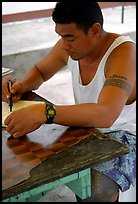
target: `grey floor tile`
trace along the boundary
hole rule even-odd
[[[37,201],[38,202],[76,202],[75,194],[66,186],[64,185],[59,187],[58,187],[55,189],[49,192]]]

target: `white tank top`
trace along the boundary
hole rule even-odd
[[[72,77],[72,84],[73,88],[74,98],[76,104],[87,103],[97,103],[99,94],[102,88],[105,81],[104,68],[106,62],[109,55],[112,51],[112,50],[118,46],[122,43],[128,41],[135,42],[128,36],[118,36],[120,37],[116,38],[107,51],[100,62],[98,68],[94,77],[91,82],[87,85],[82,85],[81,80],[78,61],[76,61],[72,60],[69,56],[68,65],[71,71]],[[126,130],[130,132],[135,133],[136,129],[136,102],[133,102],[133,103],[129,105],[125,105],[120,115],[114,123],[110,128],[99,128],[100,130],[104,132],[108,132],[120,130]]]

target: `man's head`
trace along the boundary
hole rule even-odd
[[[104,31],[102,27],[103,23],[103,19],[101,10],[97,2],[79,2],[81,3],[75,2],[58,2],[53,12],[52,18],[56,25],[55,28],[56,33],[58,33],[61,37],[61,44],[62,48],[66,51],[71,58],[75,60],[79,60],[89,56],[97,51],[99,43],[100,43],[100,39],[102,39],[102,35]]]
[[[52,17],[53,21],[57,24],[65,24],[74,23],[76,24],[78,28],[82,29],[83,31],[87,33],[89,29],[94,23],[99,23],[103,28],[103,16],[100,8],[98,3],[96,2],[92,2],[86,1],[77,3],[79,2],[76,1],[72,2],[62,2],[62,1],[57,3],[52,15]]]

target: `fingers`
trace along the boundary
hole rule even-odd
[[[6,131],[15,138],[17,138],[22,136],[26,133],[24,133],[24,129],[23,128],[21,129],[19,125],[17,125],[13,119],[10,119],[12,118],[8,116],[5,120],[4,123],[6,126]]]
[[[25,126],[27,125],[24,125],[24,120],[21,119],[21,115],[23,114],[20,114],[20,110],[16,110],[18,111],[14,111],[9,114],[6,118],[4,122],[4,124],[6,127],[6,131],[15,138],[18,138],[24,135],[25,135],[25,129],[26,131]]]
[[[8,102],[8,96],[2,89],[2,101]]]
[[[15,126],[13,122],[11,121],[10,117],[7,117],[4,122],[4,123],[6,126],[6,131],[10,133],[8,134],[15,135],[13,134],[17,131],[15,131]]]
[[[25,135],[25,133],[22,133],[21,135],[21,131],[16,131],[11,135],[15,138],[19,138]]]
[[[21,97],[24,92],[23,88],[23,84],[19,82],[15,82],[11,88],[11,92],[13,95],[15,101],[16,99],[16,101],[21,98]]]
[[[13,84],[11,88],[10,86],[10,91],[13,95],[13,102],[14,102],[18,101],[21,97],[23,93],[23,88],[21,83],[15,81],[17,80],[13,79],[12,80],[12,84]],[[4,81],[3,79],[2,90],[2,101],[8,102],[10,95],[9,91],[8,90],[8,79],[9,81],[8,77],[6,81],[6,78]]]
[[[10,96],[10,94],[8,88],[8,81],[9,79],[13,82],[11,83],[15,83],[16,80],[15,79],[11,79],[8,77],[4,77],[2,80],[2,101],[8,102],[8,100]]]
[[[11,124],[6,127],[6,131],[10,133],[12,136],[15,132],[14,124]]]
[[[10,93],[8,91],[8,85],[7,87],[8,84],[7,83],[3,83],[2,86],[2,101],[4,101],[8,102],[8,97],[9,99]]]
[[[10,133],[9,134],[13,136],[14,138],[18,138],[26,134],[23,132],[23,129],[22,131],[20,130],[21,131],[17,130],[13,125],[13,129],[12,127],[9,129],[8,130],[9,126],[8,125],[8,128],[6,128],[6,131]]]
[[[11,120],[11,116],[9,116],[13,113],[10,113],[6,118],[4,121],[4,125],[8,126],[8,124],[9,124]]]
[[[11,125],[7,127],[6,126],[6,131],[15,138],[18,138],[26,134],[24,132],[23,130],[18,130],[15,126]]]

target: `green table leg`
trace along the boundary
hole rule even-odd
[[[79,176],[78,179],[77,179],[66,184],[66,186],[67,186],[77,195],[82,199],[84,199],[91,196],[91,178],[90,169],[85,169],[87,170],[78,173]]]
[[[90,176],[90,169],[86,169],[82,171],[68,176],[64,177],[53,182],[48,183],[40,186],[31,190],[24,192],[15,196],[10,197],[2,201],[3,202],[35,202],[40,199],[43,195],[47,193],[48,191],[53,189],[64,184],[68,186],[72,191],[83,199],[91,195],[91,191]]]

